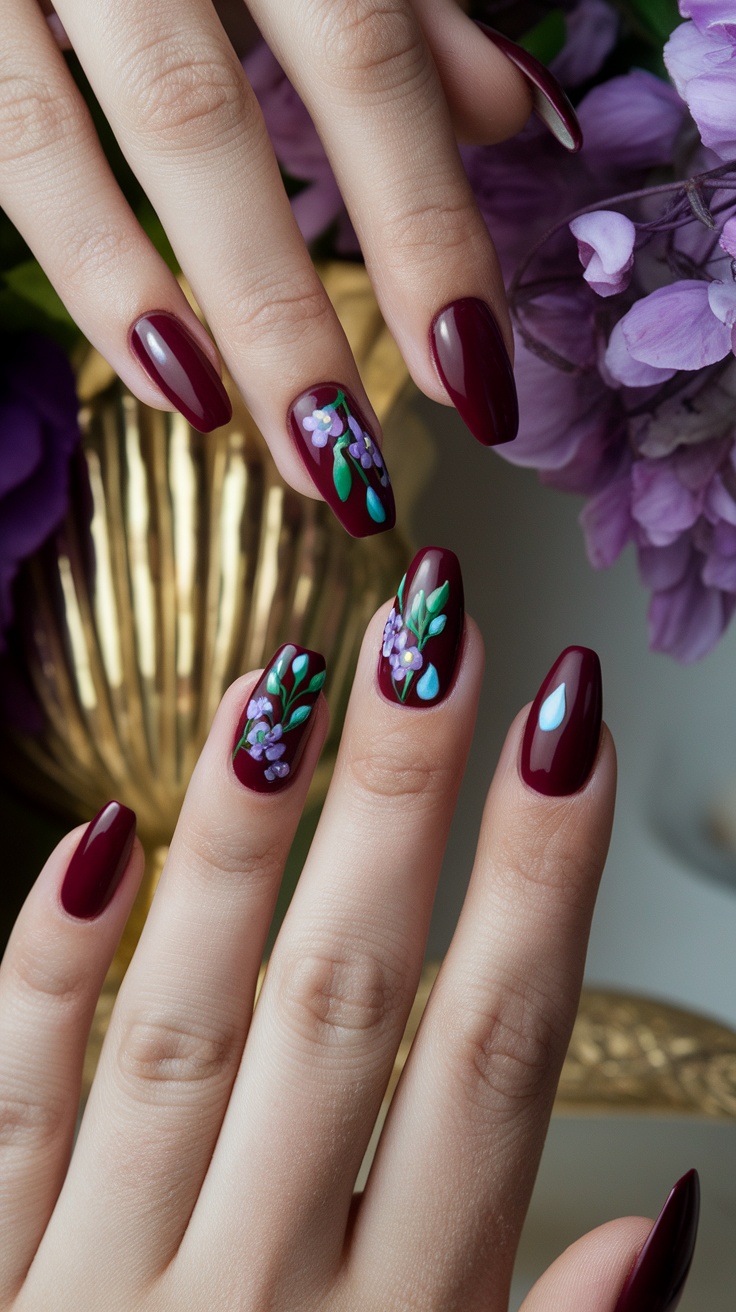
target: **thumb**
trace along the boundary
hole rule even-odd
[[[630,1217],[610,1222],[587,1234],[564,1252],[543,1275],[525,1299],[520,1312],[676,1312],[691,1265],[697,1231],[700,1192],[697,1172],[691,1170],[676,1183],[654,1225],[642,1218]]]

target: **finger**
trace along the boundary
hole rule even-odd
[[[530,712],[518,716],[507,739],[485,809],[475,866],[465,904],[382,1136],[353,1237],[354,1281],[375,1282],[369,1256],[377,1247],[391,1250],[399,1209],[404,1213],[401,1242],[415,1253],[424,1305],[505,1309],[515,1249],[534,1180],[559,1075],[577,1007],[592,910],[610,835],[615,787],[615,755],[607,731],[600,742],[600,672],[596,654],[572,647],[554,664]],[[475,1240],[474,1262],[468,1258],[469,1237]],[[373,1290],[380,1306],[382,1290]]]
[[[170,1262],[184,1231],[216,1141],[249,1024],[261,956],[287,854],[299,819],[328,718],[322,701],[313,715],[325,669],[320,655],[289,645],[280,650],[254,690],[252,675],[238,680],[225,694],[189,786],[170,852],[146,925],[118,997],[67,1179],[45,1242],[44,1252],[63,1265],[65,1237],[74,1230],[78,1251],[95,1252],[111,1290],[119,1291],[155,1278]],[[291,697],[276,691],[275,672],[290,687]],[[104,1302],[98,1269],[95,1305]]]
[[[697,1234],[700,1200],[699,1177],[692,1169],[675,1184],[654,1224],[632,1217],[610,1223],[589,1234],[568,1249],[539,1280],[523,1303],[521,1312],[644,1312],[676,1312],[690,1271]]]
[[[326,0],[305,7],[294,0],[255,0],[252,9],[269,43],[308,106],[327,151],[354,224],[382,311],[418,386],[431,398],[453,402],[478,440],[488,445],[510,440],[517,430],[517,404],[510,359],[512,338],[499,264],[460,160],[451,118],[434,63],[410,0],[349,0],[337,6]],[[532,103],[523,77],[512,78],[521,123]]]
[[[232,373],[287,482],[302,492],[324,496],[350,533],[360,537],[393,527],[395,513],[390,485],[380,453],[380,430],[364,391],[346,339],[297,228],[258,105],[241,66],[209,0],[130,0],[124,6],[112,0],[60,0],[59,12],[92,85],[133,169],[154,205]]]
[[[25,903],[8,944],[0,969],[0,1306],[10,1306],[28,1270],[56,1202],[68,1164],[78,1108],[85,1048],[97,999],[140,882],[144,862],[139,844],[131,853],[135,829],[134,814],[113,801],[90,824],[67,835],[51,855]]]
[[[273,952],[242,1065],[215,1154],[180,1255],[186,1271],[207,1250],[218,1268],[230,1251],[270,1252],[271,1265],[258,1276],[286,1290],[295,1280],[301,1290],[317,1288],[332,1277],[339,1264],[353,1187],[390,1074],[420,973],[435,886],[471,734],[482,671],[482,647],[476,628],[468,626],[454,678],[462,620],[461,578],[453,554],[430,547],[415,558],[401,592],[403,615],[419,631],[399,651],[415,653],[401,680],[377,687],[375,669],[386,612],[372,623],[365,638],[330,793],[298,888]],[[249,1305],[261,1306],[263,1290],[254,1284],[238,1291]],[[394,614],[384,644],[396,632]]]
[[[177,407],[194,426],[206,432],[228,421],[232,409],[219,376],[219,361],[214,345],[197,320],[173,276],[144,233],[120,191],[103,154],[89,114],[35,0],[0,0],[2,51],[0,59],[0,204],[25,238],[84,334],[95,344],[134,393],[147,404],[161,408]]]

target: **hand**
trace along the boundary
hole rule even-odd
[[[464,625],[460,573],[452,553],[429,548],[412,565],[391,616],[383,609],[366,634],[332,785],[302,877],[277,939],[255,1015],[251,1013],[259,966],[282,872],[326,730],[321,656],[293,647],[282,649],[262,677],[246,674],[225,695],[192,779],[153,906],[118,998],[76,1145],[72,1148],[84,1048],[98,994],[135,895],[144,864],[131,813],[112,802],[89,827],[69,834],[51,856],[19,916],[0,971],[0,1309],[4,1312],[252,1312],[267,1308],[285,1312],[467,1312],[505,1309],[513,1261],[578,1000],[590,920],[610,832],[615,788],[615,753],[607,730],[600,731],[600,675],[593,652],[569,648],[509,732],[488,798],[465,907],[393,1102],[365,1192],[353,1199],[354,1185],[383,1097],[421,970],[435,886],[473,728],[483,663],[481,638],[471,621]],[[628,1217],[587,1235],[546,1273],[523,1305],[526,1312],[638,1312],[675,1307],[665,1299],[687,1270],[686,1239],[646,1249],[643,1264],[663,1299],[643,1301],[641,1280],[622,1304],[616,1302],[651,1223]]]
[[[385,468],[370,458],[381,437],[349,347],[297,229],[255,97],[210,0],[57,0],[58,16],[135,174],[157,211],[226,361],[286,480],[306,495],[325,495],[350,532],[361,536],[391,527],[395,511]],[[514,437],[517,409],[510,363],[511,333],[497,260],[457,154],[455,132],[493,143],[520,129],[532,106],[531,86],[512,60],[450,0],[252,0],[252,13],[313,115],[349,208],[384,315],[420,388],[440,402],[455,401],[480,440],[490,443]],[[231,409],[220,379],[218,352],[128,205],[103,155],[90,117],[36,0],[3,0],[0,77],[0,203],[26,239],[80,327],[137,396],[155,408],[178,407],[197,428],[208,430],[227,421]],[[339,437],[357,448],[352,494],[342,500],[333,477],[332,449]],[[366,502],[363,481],[375,492]]]

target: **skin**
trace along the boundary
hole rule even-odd
[[[343,331],[317,277],[287,201],[262,117],[221,20],[209,0],[60,0],[55,8],[118,140],[162,221],[215,339],[209,337],[122,196],[101,151],[90,117],[36,0],[0,0],[0,203],[24,236],[80,327],[136,395],[153,407],[172,408],[129,350],[128,329],[141,314],[165,310],[184,321],[218,371],[223,357],[288,482],[305,495],[317,495],[287,434],[284,418],[292,399],[321,380],[339,379],[374,420]],[[251,0],[249,24],[240,23],[232,1],[222,14],[238,42],[247,44],[254,19],[307,104],[322,137],[353,220],[380,306],[419,388],[442,404],[449,402],[428,350],[428,327],[438,310],[459,297],[479,297],[492,305],[511,351],[511,331],[497,258],[460,163],[456,137],[494,143],[517,133],[528,117],[532,101],[523,75],[482,35],[454,0]]]
[[[170,1312],[326,1312],[504,1312],[511,1269],[578,1000],[592,910],[609,839],[615,788],[615,754],[606,728],[586,786],[570,797],[544,797],[522,783],[517,763],[527,708],[513,722],[490,788],[465,905],[392,1106],[363,1196],[353,1197],[354,1184],[383,1096],[421,969],[436,882],[472,731],[482,677],[483,643],[468,620],[458,672],[448,698],[428,710],[390,704],[378,690],[374,668],[388,605],[373,619],[366,634],[330,792],[296,893],[280,931],[255,1015],[252,1006],[258,970],[284,864],[327,727],[326,705],[320,700],[300,769],[289,786],[271,796],[247,791],[230,764],[234,734],[259,672],[239,678],[223,698],[195,772],[146,926],[120,992],[76,1145],[72,1148],[84,1047],[99,990],[141,879],[143,856],[138,845],[112,901],[94,921],[75,920],[63,910],[58,891],[83,829],[69,834],[52,854],[21,912],[0,969],[0,1307],[3,1312]],[[548,1270],[525,1301],[524,1312],[611,1312],[651,1222],[627,1217],[583,1238]]]

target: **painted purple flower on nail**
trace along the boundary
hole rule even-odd
[[[360,462],[364,469],[370,469],[372,465],[382,471],[384,463],[380,452],[367,433],[363,431],[355,418],[351,414],[347,420],[355,439],[348,447],[349,452],[353,459]]]
[[[394,680],[401,682],[410,670],[414,672],[422,668],[424,661],[423,657],[417,646],[408,645],[409,634],[405,628],[394,641],[394,650],[389,657]]]
[[[312,434],[311,440],[313,445],[320,448],[326,446],[329,437],[339,437],[344,431],[342,421],[339,416],[336,409],[316,409],[302,420],[303,427]]]
[[[288,762],[275,761],[264,772],[266,778],[269,782],[273,782],[277,778],[284,778],[289,774],[290,768]]]
[[[280,741],[283,733],[282,725],[278,723],[272,727],[265,719],[257,721],[247,736],[251,756],[256,760],[261,760],[264,756],[270,762],[278,760],[285,752],[285,745]]]
[[[248,704],[246,712],[248,719],[256,720],[273,713],[273,706],[270,700],[266,697],[259,697],[251,700]]]
[[[394,648],[396,637],[403,628],[403,619],[394,606],[391,611],[384,628],[383,641],[383,654],[384,658],[389,658]]]

